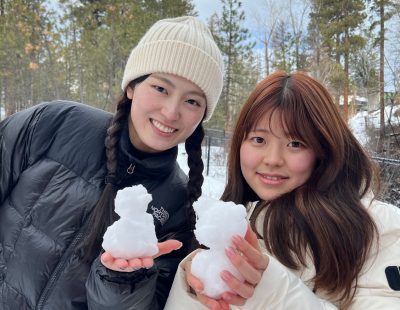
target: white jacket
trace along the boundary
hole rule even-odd
[[[371,201],[371,197],[362,199],[364,204],[377,224],[379,235],[379,244],[374,245],[359,277],[356,292],[350,310],[400,310],[400,291],[390,287],[384,270],[390,266],[397,267],[397,279],[400,283],[400,208],[375,200]],[[253,296],[241,307],[231,306],[231,310],[264,310],[268,309],[279,310],[309,310],[324,309],[329,310],[338,308],[334,301],[328,299],[320,293],[314,294],[311,290],[314,284],[310,281],[315,273],[314,266],[298,271],[290,270],[266,252],[270,258],[269,264],[256,288]],[[173,285],[169,295],[165,310],[203,310],[208,309],[199,302],[194,295],[190,293],[185,277],[183,267],[187,258],[180,263]]]

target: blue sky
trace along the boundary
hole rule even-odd
[[[199,18],[206,22],[209,17],[215,12],[221,15],[222,9],[222,5],[220,0],[193,0],[195,7],[199,14]],[[251,28],[251,18],[254,14],[254,11],[260,8],[265,8],[265,0],[242,0],[242,4],[246,17],[246,27]]]

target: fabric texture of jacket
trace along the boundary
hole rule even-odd
[[[0,123],[0,310],[31,309],[43,310],[96,309],[163,309],[178,263],[188,252],[187,246],[193,234],[188,228],[186,190],[187,178],[177,163],[177,147],[155,155],[141,153],[131,145],[126,124],[119,144],[118,171],[118,189],[142,183],[152,195],[148,210],[154,218],[158,240],[176,239],[185,243],[181,249],[157,258],[153,267],[130,273],[121,273],[109,270],[102,265],[98,258],[91,264],[86,264],[80,259],[76,249],[86,232],[96,228],[86,225],[88,216],[98,200],[103,189],[106,172],[104,138],[112,117],[110,113],[81,104],[70,102],[57,101],[38,105],[15,114]],[[135,166],[132,174],[127,172],[127,168]]]
[[[376,222],[379,233],[379,243],[375,243],[359,277],[353,303],[348,310],[391,310],[400,309],[400,208],[367,197],[363,199],[363,203]],[[256,286],[254,294],[251,298],[247,300],[245,305],[241,307],[232,306],[231,310],[263,310],[267,309],[276,310],[316,310],[323,309],[328,310],[339,309],[337,304],[318,291],[316,295],[312,292],[313,284],[312,279],[315,274],[315,269],[310,259],[307,267],[298,271],[294,271],[287,268],[265,250],[264,243],[259,242],[263,249],[270,259],[268,267],[264,272],[260,283]],[[172,288],[166,305],[165,310],[203,310],[207,309],[189,291],[183,267],[189,257],[184,259],[178,268]],[[262,231],[261,226],[261,221],[257,222],[258,231]],[[262,218],[261,213],[258,219]]]

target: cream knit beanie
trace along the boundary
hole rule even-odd
[[[205,94],[207,101],[207,108],[204,120],[209,120],[214,110],[222,90],[223,82],[223,59],[221,53],[214,40],[208,28],[204,24],[194,17],[188,16],[159,20],[148,30],[131,53],[128,59],[125,69],[121,86],[124,91],[129,83],[133,80],[144,75],[155,73],[165,73],[174,74],[183,77],[197,85]]]

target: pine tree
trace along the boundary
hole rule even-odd
[[[365,45],[365,41],[363,37],[357,33],[366,16],[364,2],[361,0],[313,0],[312,7],[312,11],[310,15],[314,22],[318,24],[324,43],[328,48],[331,56],[335,59],[338,64],[342,65],[344,74],[343,89],[343,116],[347,121],[348,115],[349,74],[349,64],[350,54],[356,51]]]
[[[272,64],[274,68],[279,70],[283,70],[289,73],[294,70],[296,64],[295,45],[294,37],[292,35],[288,30],[288,25],[282,20],[280,20],[277,25],[272,41],[273,50],[274,58]]]
[[[225,81],[219,107],[224,112],[216,114],[223,115],[227,118],[224,126],[227,131],[231,130],[237,114],[242,103],[241,100],[243,93],[247,94],[254,85],[258,77],[254,79],[254,75],[249,74],[249,67],[253,66],[249,62],[253,57],[252,50],[254,43],[249,41],[250,36],[248,30],[242,25],[245,20],[245,15],[243,10],[241,1],[237,0],[221,0],[222,4],[222,15],[220,18],[216,15],[213,16],[210,23],[213,34],[224,56],[225,62]]]
[[[378,145],[378,152],[382,152],[383,148],[383,142],[385,138],[385,125],[384,112],[385,108],[384,91],[384,86],[385,82],[384,78],[385,56],[385,31],[386,33],[385,25],[386,21],[392,18],[395,13],[394,8],[399,5],[398,1],[386,0],[369,0],[372,4],[372,11],[379,17],[372,22],[370,29],[375,29],[373,28],[379,27],[378,37],[376,41],[376,45],[379,45],[380,62],[379,69],[379,87],[380,119],[380,137]]]

